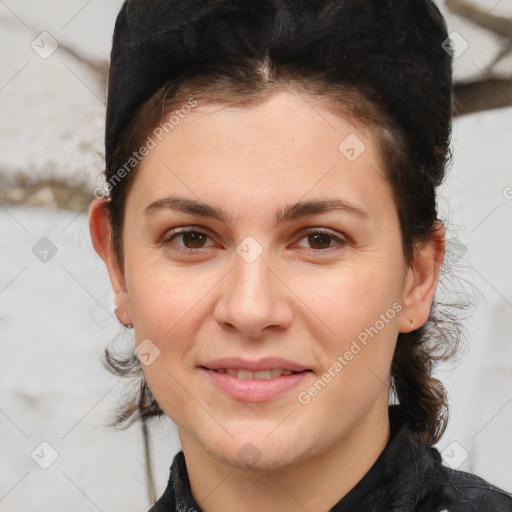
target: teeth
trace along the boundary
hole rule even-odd
[[[240,369],[242,370],[238,370],[238,379],[247,380],[252,379],[254,378],[254,374],[252,371],[244,370]]]
[[[266,370],[264,371],[258,371],[254,372],[254,378],[257,379],[270,379],[270,370]]]
[[[266,380],[283,376],[288,376],[293,374],[294,372],[290,370],[285,370],[277,368],[272,369],[253,372],[245,369],[240,369],[223,368],[221,369],[215,370],[219,373],[227,374],[233,377],[243,380],[257,379],[258,380]]]

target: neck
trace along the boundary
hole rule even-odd
[[[224,512],[248,512],[252,510],[281,510],[285,512],[304,510],[311,512],[324,512],[332,507],[356,485],[372,466],[385,448],[389,440],[390,430],[387,404],[378,403],[351,432],[339,439],[337,443],[324,452],[303,459],[300,463],[292,464],[282,468],[262,469],[242,469],[225,464],[210,454],[192,438],[180,429],[180,436],[186,460],[191,490],[195,500],[204,512],[212,512],[220,510]]]

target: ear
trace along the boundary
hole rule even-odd
[[[114,249],[112,238],[112,230],[109,217],[107,199],[95,199],[90,206],[89,215],[89,226],[92,243],[95,250],[104,262],[108,271],[114,295],[116,310],[115,312],[118,319],[122,324],[126,325],[131,323],[131,317],[124,273]]]
[[[439,222],[435,222],[435,230],[428,241],[415,246],[413,260],[407,271],[402,299],[402,307],[398,319],[399,332],[406,333],[416,329],[426,323],[429,317],[433,299],[445,253],[445,231],[443,225]]]

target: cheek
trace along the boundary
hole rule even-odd
[[[310,305],[333,331],[332,338],[345,341],[355,339],[361,332],[377,323],[378,330],[387,333],[395,324],[397,315],[395,311],[401,307],[399,302],[400,296],[399,276],[389,267],[371,265],[350,271],[341,272],[337,275],[333,273],[319,291],[318,284],[310,286],[306,291],[306,295],[312,297]],[[384,315],[384,324],[380,319]]]
[[[333,385],[329,384],[329,390],[324,398],[335,407],[351,404],[356,406],[358,400],[370,400],[385,389],[389,384],[390,369],[398,332],[398,315],[401,308],[400,299],[400,269],[393,269],[391,265],[371,265],[365,268],[329,281],[328,292],[321,296],[317,295],[318,302],[313,309],[321,311],[326,322],[334,333],[330,336],[318,337],[317,341],[321,348],[324,371],[331,374],[325,378],[332,380]]]
[[[190,396],[199,396],[194,389],[194,382],[190,380],[190,372],[194,363],[195,348],[198,330],[202,319],[207,313],[204,309],[206,302],[201,300],[213,286],[208,286],[206,276],[182,269],[172,269],[167,265],[156,264],[140,266],[140,272],[131,284],[131,303],[138,344],[149,338],[158,348],[158,355],[150,365],[142,365],[145,379],[153,395],[169,417],[182,426],[185,417],[190,414]]]
[[[142,254],[138,258],[134,257],[132,262],[127,264],[127,280],[129,288],[131,311],[138,334],[149,336],[150,335],[159,340],[169,336],[177,324],[181,322],[194,308],[211,287],[207,283],[206,279],[199,278],[196,270],[174,267],[167,262],[153,261]]]
[[[316,337],[315,342],[321,354],[322,370],[314,382],[310,383],[308,388],[303,389],[298,403],[307,404],[312,417],[324,418],[328,424],[334,416],[339,421],[352,421],[353,417],[366,411],[379,399],[387,394],[390,381],[390,371],[397,335],[397,319],[401,305],[396,299],[398,293],[396,283],[393,290],[391,282],[376,288],[376,283],[381,283],[375,274],[369,272],[352,279],[339,279],[331,284],[328,294],[318,298],[317,307],[325,313],[323,317],[334,332],[331,336]]]

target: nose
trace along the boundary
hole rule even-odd
[[[267,259],[262,255],[255,261],[248,263],[238,256],[236,257],[235,266],[222,281],[221,296],[215,307],[214,317],[222,328],[231,332],[239,331],[245,338],[255,339],[259,338],[274,330],[280,331],[289,328],[293,319],[293,313],[291,305],[293,295],[289,288],[283,283],[281,276],[269,267]]]

